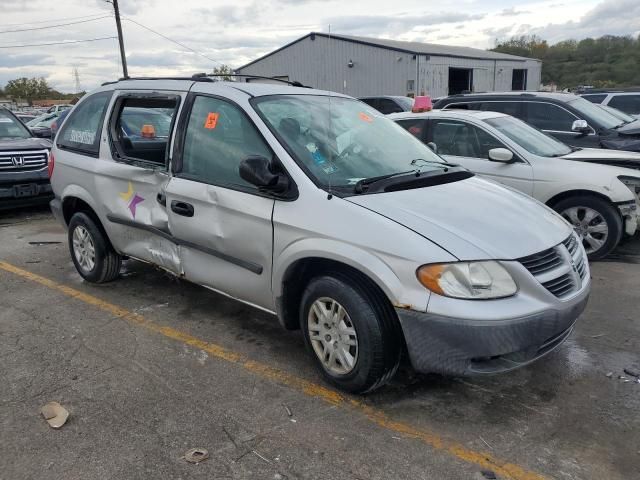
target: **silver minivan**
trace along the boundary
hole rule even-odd
[[[123,256],[154,264],[178,276],[272,313],[286,329],[302,329],[307,347],[326,380],[349,392],[368,392],[382,385],[394,375],[404,351],[417,371],[462,375],[504,372],[536,360],[560,345],[570,334],[586,304],[591,286],[587,256],[569,224],[547,207],[519,193],[477,177],[464,168],[448,164],[409,133],[367,105],[344,95],[299,87],[268,84],[213,82],[204,76],[187,79],[126,80],[107,84],[82,98],[56,136],[50,165],[54,213],[68,228],[70,254],[81,277],[92,283],[117,279]]]

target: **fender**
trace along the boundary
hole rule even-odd
[[[104,220],[101,215],[99,210],[96,205],[92,197],[86,189],[75,184],[70,184],[65,187],[61,193],[60,198],[63,205],[65,200],[71,197],[77,198],[83,201],[89,205],[96,214],[104,226]]]
[[[354,245],[323,238],[306,238],[288,245],[274,260],[274,267],[272,280],[274,300],[282,295],[283,282],[288,270],[296,261],[308,258],[321,258],[341,262],[354,268],[366,275],[381,288],[394,306],[426,311],[430,292],[419,284],[415,275],[416,263],[408,259],[393,257],[383,259]],[[407,272],[402,281],[395,272]],[[393,271],[386,262],[397,262]]]
[[[591,193],[597,196],[606,198],[613,203],[624,201],[628,201],[635,200],[630,190],[620,182],[620,188],[612,182],[611,186],[605,185],[601,185],[590,183],[578,182],[580,183],[558,184],[549,185],[550,188],[546,189],[536,182],[536,188],[540,188],[536,195],[542,203],[547,204],[556,197],[560,196],[564,197],[573,193],[578,194],[587,194]]]

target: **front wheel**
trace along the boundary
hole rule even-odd
[[[359,277],[337,273],[315,278],[309,284],[303,293],[300,315],[300,320],[307,348],[311,353],[319,370],[328,381],[339,388],[352,393],[364,393],[378,388],[387,382],[394,374],[399,364],[402,342],[394,312],[381,295]]]
[[[115,279],[119,275],[122,259],[113,249],[105,235],[90,216],[83,212],[78,212],[73,215],[69,223],[68,232],[68,238],[70,253],[74,264],[79,274],[86,280],[93,283],[104,283]]]
[[[590,260],[597,260],[606,256],[618,245],[623,233],[622,219],[618,211],[608,202],[595,196],[574,196],[558,202],[553,208],[571,224],[580,238]]]

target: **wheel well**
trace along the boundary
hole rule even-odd
[[[80,198],[74,197],[68,197],[63,200],[62,207],[63,217],[66,224],[68,225],[71,219],[75,213],[82,212],[89,216],[95,223],[103,235],[103,236],[108,243],[109,247],[113,248],[109,238],[98,216],[89,204]]]
[[[558,194],[553,197],[546,202],[546,205],[553,208],[553,206],[561,201],[572,197],[584,195],[587,196],[593,196],[605,201],[609,203],[612,203],[610,199],[606,195],[590,190],[570,190]]]
[[[338,261],[322,258],[312,257],[299,260],[288,267],[283,280],[282,296],[278,298],[277,307],[280,321],[286,329],[291,330],[299,329],[299,307],[304,289],[311,279],[320,275],[334,272],[356,277],[383,299],[390,309],[395,314],[392,304],[385,293],[370,277],[353,267]]]

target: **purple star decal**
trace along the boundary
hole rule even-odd
[[[135,194],[130,203],[128,207],[134,219],[136,215],[136,208],[138,204],[143,202],[145,199],[141,197],[137,194]]]

